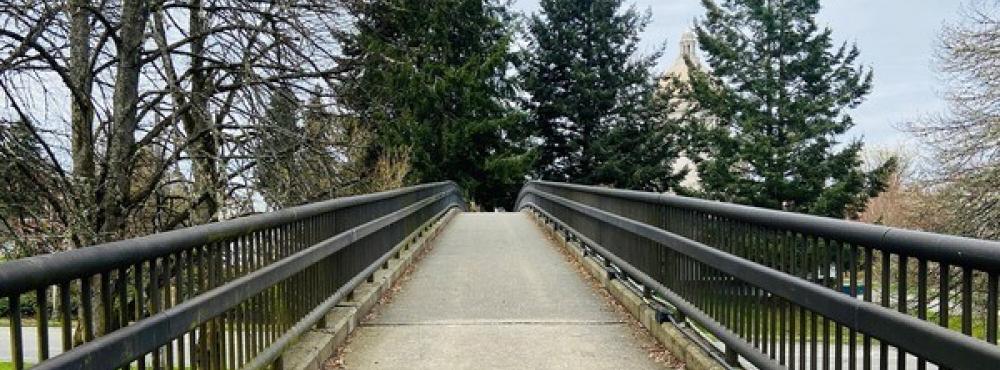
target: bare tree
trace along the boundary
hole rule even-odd
[[[921,138],[931,147],[936,165],[934,172],[937,182],[933,189],[935,213],[950,220],[939,231],[981,238],[1000,239],[1000,145],[1000,3],[995,0],[973,0],[964,7],[961,22],[945,26],[941,34],[937,62],[946,84],[947,111],[927,117],[906,127]]]
[[[188,1],[136,0],[102,1],[89,0],[43,1],[1,0],[0,11],[0,100],[6,109],[2,115],[4,139],[14,144],[14,129],[33,138],[37,153],[26,157],[22,147],[5,145],[2,154],[19,181],[45,203],[32,227],[16,233],[17,227],[4,228],[6,240],[39,233],[66,236],[66,246],[82,247],[97,242],[210,221],[245,211],[255,192],[252,179],[258,159],[252,151],[258,127],[268,126],[263,113],[273,87],[282,86],[303,97],[325,84],[336,70],[333,58],[338,48],[331,35],[341,27],[338,3],[317,0],[264,2],[246,0]],[[10,191],[15,185],[9,180],[3,184]],[[333,102],[327,95],[320,102]],[[333,156],[331,161],[348,159]]]
[[[279,87],[296,96],[316,96],[315,103],[335,117],[334,97],[317,92],[338,72],[334,57],[340,51],[332,35],[342,28],[338,2],[319,0],[286,0],[271,2],[243,0],[0,0],[0,176],[0,247],[13,244],[12,257],[49,252],[208,222],[260,209],[256,167],[275,158],[259,157],[254,150],[263,130],[273,126],[265,113],[272,93]],[[351,170],[356,141],[331,128],[321,128],[330,135],[328,140],[308,140],[306,135],[293,136],[297,147],[314,154],[309,161],[339,169],[325,172],[331,181],[311,183],[312,196],[337,195],[343,185],[367,171]],[[115,290],[126,286],[113,282]]]

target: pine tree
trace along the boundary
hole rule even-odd
[[[263,119],[257,126],[257,142],[254,149],[258,161],[255,172],[257,187],[261,192],[267,203],[273,206],[280,206],[287,205],[289,194],[294,192],[293,188],[296,163],[296,153],[300,148],[302,140],[302,130],[299,125],[300,102],[291,90],[285,87],[278,87],[271,90],[270,102]]]
[[[871,90],[872,72],[856,63],[860,52],[855,45],[833,45],[830,28],[820,28],[814,19],[820,8],[819,0],[729,0],[721,2],[702,0],[708,15],[696,24],[696,34],[711,69],[710,73],[692,72],[690,99],[701,113],[685,126],[691,131],[693,159],[698,163],[704,197],[771,208],[835,217],[851,217],[864,208],[865,200],[883,190],[884,179],[895,163],[890,161],[870,172],[862,171],[859,153],[863,144],[859,139],[841,145],[838,138],[855,125],[847,110],[857,107]]]
[[[530,160],[525,143],[526,132],[521,115],[513,109],[514,87],[507,75],[511,64],[511,20],[501,3],[490,0],[355,0],[347,4],[355,20],[353,31],[339,36],[344,47],[344,57],[340,62],[345,71],[340,78],[338,92],[342,102],[376,137],[369,158],[373,160],[386,153],[409,151],[412,170],[409,177],[410,183],[454,180],[468,192],[469,198],[488,208],[511,205],[525,177]]]
[[[648,93],[637,97],[635,112],[627,119],[610,128],[607,132],[594,140],[595,166],[593,174],[585,179],[591,183],[608,185],[613,187],[654,192],[674,191],[684,193],[679,184],[687,172],[674,172],[673,162],[680,156],[681,144],[679,127],[682,110],[680,106],[679,93],[675,86],[665,81],[662,85],[650,84],[647,88]]]
[[[649,13],[642,14],[634,7],[624,9],[622,0],[542,0],[540,12],[528,20],[529,44],[523,69],[524,88],[528,95],[527,107],[540,142],[539,155],[535,168],[536,176],[544,179],[662,191],[673,186],[677,180],[670,169],[670,164],[676,157],[676,147],[662,121],[657,121],[651,114],[655,84],[650,72],[659,53],[643,56],[637,54],[639,34],[649,22]]]

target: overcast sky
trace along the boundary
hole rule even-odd
[[[939,81],[933,65],[932,56],[938,32],[946,21],[955,20],[962,2],[957,0],[826,0],[819,20],[832,28],[836,40],[856,42],[861,50],[860,61],[874,69],[874,87],[866,102],[855,111],[854,116],[857,125],[848,135],[855,137],[863,137],[866,143],[895,148],[902,145],[907,137],[893,126],[924,113],[939,111],[944,107],[939,95]],[[681,33],[690,28],[694,19],[703,17],[704,11],[699,0],[633,0],[640,9],[651,9],[653,18],[651,24],[643,34],[643,49],[650,51],[665,41],[667,47],[659,67],[662,71],[675,59],[678,52],[677,42]],[[533,12],[538,10],[538,0],[515,0],[515,8],[521,11]]]

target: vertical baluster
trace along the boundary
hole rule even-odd
[[[198,290],[200,274],[199,256],[198,253],[199,248],[195,247],[188,250],[186,254],[187,264],[187,279],[186,299],[190,299],[196,295]],[[187,332],[187,351],[189,359],[190,367],[194,370],[198,369],[200,357],[198,356],[197,337],[198,329],[194,328]]]
[[[36,304],[37,329],[37,339],[38,361],[39,363],[49,358],[49,308],[47,292],[47,287],[42,287],[35,290],[37,305]]]
[[[222,369],[223,331],[219,317],[211,318],[207,323],[207,329],[210,333],[207,339],[207,349],[209,353],[210,370]],[[209,259],[208,279],[210,284],[208,290],[214,289],[221,284],[222,264],[222,254],[223,242],[217,242],[211,244],[206,247],[208,251],[207,255]]]
[[[15,294],[8,297],[8,301],[10,321],[11,352],[14,366],[14,370],[22,370],[25,368],[24,359],[24,349],[22,332],[20,294]]]
[[[176,263],[175,293],[174,303],[179,304],[185,300],[186,276],[190,268],[190,250],[178,252]],[[185,337],[189,333],[184,333],[177,340],[177,366],[181,369],[186,368],[186,344]]]
[[[119,327],[125,327],[129,325],[129,317],[130,311],[128,308],[128,283],[129,279],[128,270],[128,266],[118,268],[117,272],[114,290],[117,292],[117,298],[119,310],[118,311],[118,319]]]
[[[144,262],[139,261],[133,266],[134,274],[134,291],[135,321],[139,321],[145,318],[146,309],[145,308],[145,292],[143,272],[144,270]],[[146,368],[145,353],[137,359],[136,365],[138,369],[143,370]]]
[[[60,310],[61,315],[60,319],[62,346],[63,352],[69,351],[72,347],[73,343],[72,338],[72,311],[70,286],[69,282],[60,283],[58,290]]]
[[[778,317],[779,303],[776,296],[770,295],[768,298],[770,318],[770,357],[775,360],[778,356],[777,342],[779,318]],[[780,269],[780,247],[776,242],[776,230],[768,230],[767,236],[767,240],[771,257],[770,267]]]
[[[93,295],[92,282],[93,277],[85,277],[81,279],[81,295],[80,302],[83,320],[84,341],[89,342],[95,338],[95,329],[92,299]]]
[[[248,341],[251,345],[251,349],[248,353],[248,357],[252,358],[259,353],[259,322],[260,312],[259,300],[260,292],[249,300],[249,307],[248,312],[250,316],[250,336]],[[256,265],[260,255],[260,246],[263,234],[266,231],[262,230],[257,232],[253,235],[251,247],[251,267],[256,270]]]
[[[761,297],[761,290],[751,285],[751,291],[753,304],[752,315],[754,324],[753,329],[754,344],[758,349],[762,349],[766,353],[766,343],[764,335],[765,331],[762,328],[766,326],[763,307],[763,303]],[[751,244],[755,260],[762,264],[766,264],[766,255],[762,247],[760,231],[756,226],[751,229]]]
[[[939,263],[939,285],[938,289],[939,293],[939,316],[938,321],[939,325],[946,328],[950,328],[950,265],[946,263]]]
[[[783,299],[780,300],[779,315],[779,321],[780,325],[779,336],[779,341],[780,345],[779,352],[779,364],[784,365],[786,364],[787,353],[786,349],[788,346],[787,334],[789,330],[789,322],[787,317],[788,307],[788,302]],[[786,232],[780,232],[778,243],[779,243],[779,269],[783,271],[787,271],[787,255]]]
[[[100,284],[100,293],[101,315],[102,317],[101,322],[102,326],[101,329],[103,334],[106,334],[114,330],[113,319],[113,305],[111,287],[111,274],[113,270],[109,270],[100,274],[99,280]]]
[[[244,362],[244,349],[243,326],[244,320],[243,315],[243,304],[242,302],[235,307],[233,327],[233,334],[235,335],[236,347],[236,360],[233,365],[241,366]],[[247,235],[245,234],[240,236],[235,240],[233,268],[236,276],[244,276],[244,258],[245,253],[244,248]]]
[[[746,284],[741,281],[737,281],[736,296],[737,294],[738,309],[737,332],[742,338],[749,340],[749,325],[748,304]],[[737,241],[737,255],[748,259],[748,248],[746,240],[746,224],[742,223],[737,223],[738,236]]]
[[[973,273],[972,269],[968,267],[964,267],[962,270],[962,320],[962,332],[967,335],[972,335],[972,314],[973,306],[972,297]]]
[[[813,370],[817,370],[818,362],[818,342],[819,338],[818,321],[818,317],[816,313],[810,310],[809,314],[810,328],[810,336],[809,340],[810,348],[810,368]],[[816,280],[820,280],[821,278],[819,266],[821,260],[818,255],[819,249],[815,238],[809,237],[807,241],[810,253],[810,261],[809,265]]]
[[[883,250],[880,255],[881,269],[881,281],[880,285],[881,297],[881,305],[887,308],[891,308],[890,302],[891,288],[890,284],[891,278],[891,273],[890,269],[891,265],[891,255]],[[880,369],[888,369],[888,344],[880,339],[879,344],[879,351]]]
[[[908,298],[907,286],[908,272],[908,257],[903,254],[898,255],[897,280],[897,308],[900,313],[907,314],[908,310],[907,304]],[[906,370],[906,360],[907,354],[903,349],[897,346],[897,369],[902,370]]]
[[[998,277],[996,272],[988,272],[987,287],[986,332],[986,340],[990,343],[997,344],[998,309]]]
[[[795,305],[790,305],[789,314],[789,347],[788,352],[789,356],[788,367],[790,369],[795,369],[797,364],[796,359],[796,350],[797,322],[797,313],[798,307]],[[794,234],[789,233],[788,240],[787,238],[789,258],[788,270],[791,275],[798,275],[797,251],[794,246]]]
[[[163,274],[164,278],[163,283],[163,301],[162,310],[167,310],[173,306],[174,288],[172,282],[178,271],[177,267],[178,263],[179,254],[173,254],[163,257]],[[165,365],[167,369],[174,369],[174,344],[175,338],[171,338],[165,345]]]
[[[834,283],[838,291],[842,290],[844,277],[844,244],[836,240],[831,241],[836,253],[835,258],[835,278]],[[843,354],[843,333],[844,335],[843,326],[839,323],[835,323],[834,342],[834,370],[843,370],[843,363],[844,359]]]
[[[917,296],[917,316],[922,320],[927,320],[927,307],[928,263],[926,259],[920,258],[918,260],[917,285],[918,291]],[[917,365],[918,370],[926,370],[926,361],[918,356]]]
[[[834,283],[832,263],[832,257],[831,255],[833,251],[829,240],[821,238],[820,240],[822,247],[818,249],[821,251],[822,255],[820,266],[823,279],[823,285],[836,290],[836,286]],[[822,317],[822,323],[823,349],[822,347],[823,370],[830,370],[830,347],[831,343],[830,339],[830,329],[831,321],[826,317]]]
[[[864,260],[864,290],[863,295],[865,301],[872,302],[873,296],[873,287],[874,253],[874,249],[866,246]],[[872,339],[870,335],[864,333],[863,338],[863,370],[870,370],[872,362],[871,354],[872,350]],[[853,357],[855,352],[856,331],[851,329],[851,351]],[[856,266],[853,266],[852,274],[857,275]],[[852,286],[856,286],[856,278],[853,279]],[[852,370],[854,369],[853,365],[854,361],[852,356]],[[852,290],[856,295],[856,291]]]
[[[806,369],[807,359],[807,344],[808,338],[807,315],[807,311],[803,306],[798,306],[799,320],[799,369]],[[809,274],[809,254],[805,240],[805,236],[801,234],[797,234],[796,243],[797,251],[799,255],[798,266],[798,276],[804,279],[808,280]]]
[[[160,283],[161,285],[160,272],[161,268],[156,258],[154,258],[149,261],[149,296],[149,311],[151,317],[160,311],[161,305]],[[162,348],[156,348],[151,352],[152,356],[152,367],[154,370],[158,370],[162,369],[162,360],[161,356]]]
[[[192,364],[197,368],[208,370],[212,370],[209,358],[209,339],[206,324],[203,323],[195,328],[192,332],[196,337],[194,341],[190,343],[191,349]],[[207,270],[210,263],[208,260],[208,247],[204,246],[199,246],[191,251],[196,251],[195,259],[196,273],[192,286],[197,288],[192,296],[196,296],[201,293],[207,291],[209,284],[209,275]]]
[[[846,244],[850,249],[850,253],[848,257],[850,281],[847,291],[851,293],[851,298],[857,299],[858,295],[858,246],[851,244]],[[853,370],[858,369],[858,331],[852,326],[847,333],[849,336],[847,339],[847,357],[849,362],[846,368]],[[865,348],[863,356],[870,356],[868,348]],[[865,290],[871,289],[871,287],[866,286]]]

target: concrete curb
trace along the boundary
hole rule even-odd
[[[585,270],[600,282],[603,287],[654,337],[669,351],[679,359],[685,361],[685,369],[692,370],[726,370],[727,368],[718,362],[700,346],[685,335],[680,328],[670,322],[659,322],[657,312],[644,298],[637,294],[622,282],[611,277],[608,271],[600,261],[584,254],[584,249],[576,242],[567,241],[566,236],[562,233],[556,231],[552,224],[535,212],[528,212],[557,243],[561,247],[567,250],[583,265]]]
[[[386,293],[412,263],[416,254],[437,237],[446,224],[460,211],[453,209],[437,220],[430,221],[411,234],[393,249],[394,256],[370,277],[368,281],[356,287],[346,300],[340,303],[325,315],[325,325],[320,325],[300,336],[296,343],[288,347],[282,355],[282,369],[295,370],[319,370],[326,360],[333,356],[337,348],[345,343],[350,333],[354,331],[377,304],[382,295]]]

